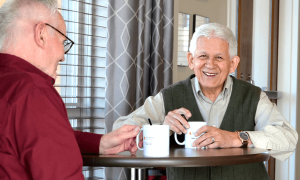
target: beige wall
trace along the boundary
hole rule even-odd
[[[177,66],[177,46],[178,38],[177,40],[178,32],[177,34],[178,24],[178,12],[186,13],[190,14],[190,40],[192,36],[192,18],[193,14],[196,14],[207,17],[209,18],[209,22],[216,22],[225,25],[227,25],[227,0],[175,0],[174,13],[174,40],[173,69],[173,82],[178,82],[178,81],[186,79],[189,75],[193,74],[193,71],[188,68],[190,67],[187,67]]]

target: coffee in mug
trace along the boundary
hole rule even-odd
[[[144,156],[157,157],[169,156],[169,149],[170,145],[169,138],[169,125],[143,125],[143,127],[141,128],[139,133],[136,138],[136,142],[138,149],[145,151],[143,152]],[[140,148],[138,144],[139,144],[139,136],[142,131],[143,131],[143,148]]]
[[[192,146],[193,142],[202,135],[202,134],[199,136],[195,136],[196,131],[202,127],[203,126],[208,124],[206,122],[202,122],[196,121],[198,122],[188,122],[190,126],[190,127],[191,128],[187,129],[187,133],[185,135],[185,141],[183,142],[179,142],[177,138],[177,134],[175,131],[175,135],[174,135],[176,143],[180,145],[185,145],[185,148],[197,148]]]

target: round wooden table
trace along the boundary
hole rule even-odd
[[[138,170],[138,175],[137,179],[142,179],[142,169],[148,167],[192,167],[209,166],[232,165],[254,163],[266,161],[269,159],[269,151],[265,149],[253,148],[239,148],[217,149],[205,149],[207,150],[198,149],[172,148],[170,148],[170,152],[169,156],[165,157],[146,157],[143,155],[143,151],[137,151],[136,155],[132,155],[128,152],[124,152],[114,155],[82,155],[83,159],[83,165],[86,166],[116,167],[126,167],[131,168],[131,180],[136,179],[135,174],[135,168],[139,169]]]
[[[124,152],[114,155],[82,155],[83,159],[83,165],[86,166],[119,167],[188,167],[211,166],[229,165],[244,164],[253,163],[267,161],[270,157],[268,150],[256,148],[238,148],[216,149],[205,149],[207,150],[197,149],[171,148],[169,156],[165,157],[147,157],[143,156],[143,151],[138,151],[136,155],[132,155],[128,152]]]

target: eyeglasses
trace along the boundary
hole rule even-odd
[[[64,42],[64,49],[66,55],[67,53],[72,47],[75,43],[65,35],[57,29],[50,25],[51,24],[46,23],[45,24],[49,26],[65,37],[66,39]]]

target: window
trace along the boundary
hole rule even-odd
[[[199,15],[194,14],[193,17],[193,33],[195,32],[196,28],[204,24],[210,23],[209,22],[209,18]]]
[[[190,22],[189,24],[190,18],[190,14],[180,13],[178,15],[178,62],[177,64],[181,66],[188,66],[188,63],[186,57],[188,51],[189,45],[189,29]]]
[[[176,63],[180,66],[188,66],[188,62],[186,57],[189,50],[190,32],[190,15],[185,13],[178,13],[178,63]],[[194,33],[196,28],[204,24],[209,23],[209,18],[194,14],[193,17],[193,27],[192,32]]]
[[[61,13],[66,23],[67,31],[67,36],[75,42],[74,46],[65,56],[66,60],[59,65],[58,70],[58,74],[55,87],[61,96],[66,106],[70,122],[73,129],[101,134],[105,133],[105,123],[104,119],[105,109],[105,89],[106,81],[105,77],[106,55],[106,51],[107,33],[106,29],[107,25],[107,0],[95,0],[97,1],[87,0],[78,1],[72,0],[61,1]],[[105,169],[101,168],[83,167],[83,173],[87,179],[89,177],[98,178],[103,178]]]

